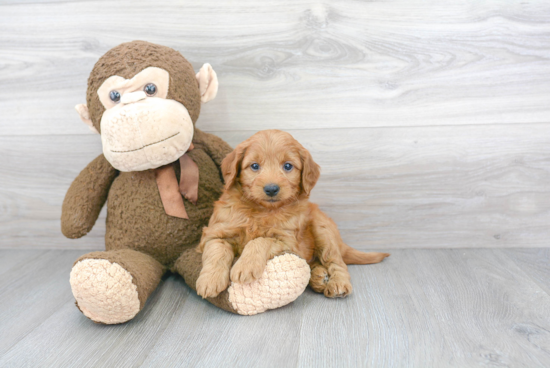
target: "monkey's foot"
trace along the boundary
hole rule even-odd
[[[106,324],[114,324],[126,322],[134,317],[140,310],[140,302],[137,287],[132,281],[132,275],[120,265],[104,259],[85,259],[76,263],[73,267],[70,276],[70,284],[78,307],[82,313],[93,321]]]
[[[310,278],[310,268],[305,260],[293,254],[283,254],[272,259],[268,262],[264,271],[260,278],[249,284],[232,283],[228,289],[229,301],[233,308],[238,314],[245,315],[252,315],[264,312],[267,310],[281,307],[292,302],[302,294],[307,286]]]

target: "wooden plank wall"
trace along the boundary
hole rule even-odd
[[[550,223],[550,3],[542,0],[524,1],[332,1],[271,0],[261,1],[125,1],[3,1],[0,6],[0,248],[101,248],[104,231],[104,214],[88,237],[75,241],[62,238],[59,228],[60,209],[65,191],[79,171],[101,151],[100,141],[80,121],[72,106],[84,101],[87,77],[96,60],[113,45],[139,38],[181,50],[197,70],[205,62],[210,62],[218,73],[221,87],[217,99],[204,106],[197,127],[219,135],[234,146],[260,129],[275,128],[289,131],[309,149],[324,171],[312,198],[338,223],[347,242],[356,248],[537,247],[549,246]]]

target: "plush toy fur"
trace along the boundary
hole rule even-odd
[[[141,41],[135,41],[117,46],[101,57],[92,70],[88,81],[87,104],[76,106],[82,119],[96,131],[101,132],[106,108],[98,96],[98,90],[107,79],[115,75],[127,80],[120,85],[130,85],[134,76],[147,67],[156,67],[168,71],[170,78],[166,100],[174,100],[181,111],[186,110],[193,125],[192,150],[177,153],[188,155],[199,169],[198,198],[195,204],[183,197],[188,219],[168,215],[161,199],[155,169],[120,172],[102,154],[90,163],[72,183],[66,195],[62,209],[61,226],[63,234],[69,238],[79,238],[87,234],[93,227],[103,206],[107,202],[106,250],[85,254],[76,261],[71,272],[71,286],[79,309],[89,318],[96,322],[111,324],[126,322],[134,317],[144,306],[147,299],[159,283],[163,274],[169,270],[181,274],[193,289],[201,268],[201,256],[195,249],[213,211],[213,203],[222,193],[223,181],[220,169],[222,160],[233,149],[218,137],[193,128],[199,115],[201,102],[214,97],[217,89],[216,75],[210,67],[203,67],[196,76],[190,63],[178,52],[170,48]],[[253,284],[232,286],[218,297],[209,299],[214,304],[233,313],[253,314],[289,303],[302,293],[309,279],[309,267],[304,260],[294,255],[286,254],[271,261],[262,279]],[[146,99],[141,90],[126,91],[142,101],[116,105],[116,109],[129,109],[146,100],[154,105],[159,99]],[[178,183],[186,178],[180,178],[180,167],[175,156],[173,160],[162,164],[173,167]],[[137,124],[143,121],[138,119],[130,123]],[[156,150],[164,148],[155,143]]]

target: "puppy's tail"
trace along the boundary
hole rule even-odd
[[[385,258],[390,256],[390,253],[370,252],[362,252],[350,247],[346,244],[341,248],[343,261],[347,264],[368,264],[379,263]]]

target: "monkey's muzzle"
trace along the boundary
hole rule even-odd
[[[126,104],[122,103],[104,112],[101,122],[101,135],[104,155],[114,168],[121,171],[139,171],[156,168],[175,161],[185,153],[190,146],[194,130],[192,121],[186,107],[177,101],[150,97],[139,101]]]

